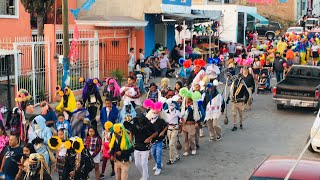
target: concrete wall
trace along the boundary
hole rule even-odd
[[[129,16],[137,19],[144,20],[144,13],[159,13],[161,12],[161,8],[160,6],[162,1],[160,0],[134,0],[136,1],[128,0],[96,0],[92,7],[89,11],[81,11],[79,16]],[[78,0],[77,3],[77,7],[81,7],[82,5],[86,0]]]
[[[8,38],[21,37],[31,36],[31,35],[30,14],[25,11],[24,7],[19,0],[19,18],[17,19],[0,18],[0,39],[4,38]]]
[[[313,9],[312,14],[315,14],[318,18],[320,15],[320,0],[313,0]]]

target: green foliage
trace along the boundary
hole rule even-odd
[[[115,79],[116,79],[119,84],[120,87],[121,85],[121,83],[124,76],[124,72],[122,70],[118,69],[114,70],[111,72],[111,74]]]
[[[21,2],[23,5],[26,11],[31,14],[32,13],[37,13],[37,15],[46,15],[47,12],[51,10],[53,3],[54,5],[54,0],[21,0]]]

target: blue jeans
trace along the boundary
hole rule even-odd
[[[168,68],[162,68],[160,69],[161,73],[161,77],[166,77],[167,69]]]
[[[154,159],[156,163],[156,165],[158,169],[162,169],[161,167],[162,161],[162,157],[163,145],[162,141],[160,141],[152,145],[152,154]]]
[[[283,71],[276,71],[276,75],[277,83],[281,81],[283,78]]]

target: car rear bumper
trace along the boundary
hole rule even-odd
[[[318,106],[318,102],[316,101],[299,100],[291,99],[275,98],[273,98],[273,99],[276,104],[280,104],[285,105],[299,107],[309,107],[316,108]]]

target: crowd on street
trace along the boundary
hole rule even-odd
[[[57,94],[61,99],[59,104],[55,107],[44,101],[40,103],[41,114],[26,118],[26,114],[33,112],[33,106],[29,105],[31,95],[28,90],[22,89],[18,92],[16,99],[18,106],[10,110],[6,120],[0,121],[0,163],[1,179],[46,179],[53,179],[53,174],[58,173],[61,180],[71,179],[80,180],[88,179],[90,171],[94,172],[95,179],[105,178],[106,166],[111,166],[112,171],[110,176],[115,176],[117,180],[123,180],[130,179],[129,168],[133,168],[132,161],[141,174],[141,180],[152,179],[152,174],[159,177],[164,166],[173,166],[179,161],[181,156],[200,155],[197,150],[201,147],[199,137],[205,137],[211,142],[223,140],[223,133],[220,126],[221,118],[226,126],[229,122],[225,112],[231,107],[232,120],[230,130],[235,131],[245,128],[244,113],[251,110],[253,101],[252,94],[262,87],[270,91],[270,80],[274,75],[278,82],[282,80],[293,64],[300,64],[319,65],[320,44],[319,33],[309,38],[307,34],[298,35],[294,33],[284,35],[275,40],[267,40],[259,41],[257,32],[252,31],[247,34],[248,46],[238,46],[234,43],[225,43],[214,53],[212,58],[205,59],[200,55],[195,55],[190,44],[186,44],[185,49],[180,45],[175,46],[170,53],[167,48],[156,46],[153,55],[145,58],[143,49],[139,49],[139,57],[135,56],[135,49],[131,48],[128,57],[128,68],[129,74],[126,85],[120,87],[115,78],[107,78],[103,84],[98,78],[85,79],[80,77],[79,82],[84,84],[81,98],[77,100],[71,88],[56,86]],[[219,84],[229,86],[228,91],[219,92],[217,88]],[[155,164],[151,174],[148,168],[148,163]],[[152,82],[157,77],[162,77],[161,82]],[[168,159],[163,159],[163,153],[168,153]],[[105,83],[102,94],[98,89]],[[194,38],[193,45],[198,42]],[[203,130],[208,127],[208,131]]]

